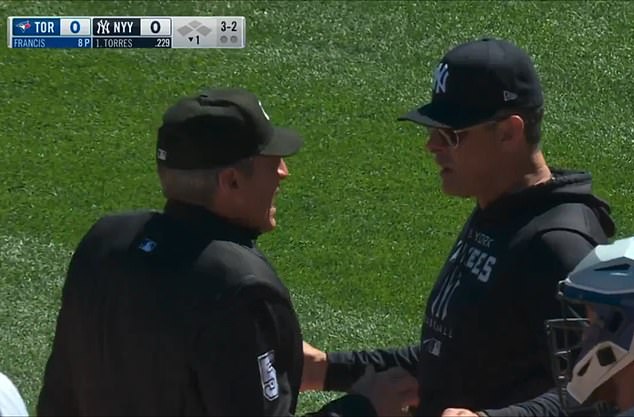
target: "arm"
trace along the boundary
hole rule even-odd
[[[419,358],[420,348],[419,344],[407,347],[395,349],[380,349],[372,351],[331,352],[327,353],[327,369],[324,384],[324,390],[339,391],[348,391],[351,386],[364,372],[368,365],[373,365],[377,371],[382,371],[389,368],[396,367],[402,367],[412,375],[416,374]]]
[[[67,313],[64,305],[59,314],[51,353],[46,365],[42,387],[39,396],[37,407],[37,416],[72,415],[78,415],[79,411],[76,405],[72,388],[72,373],[69,360],[70,356],[66,347],[69,335],[68,334],[70,325],[65,317]]]
[[[288,334],[280,334],[294,328],[294,312],[283,303],[261,297],[240,296],[238,300],[232,301],[231,306],[210,318],[196,342],[193,354],[193,368],[207,414],[267,416],[290,416],[297,398],[297,393],[291,384],[290,375],[293,371],[288,355],[295,346],[282,346],[280,341],[288,340]],[[364,396],[357,395],[343,397],[327,405],[315,415],[333,416],[344,415],[375,415],[372,405]]]
[[[532,417],[541,416],[556,417],[562,415],[560,401],[554,389],[535,398],[525,402],[512,405],[504,408],[478,411],[474,411],[466,409],[456,408],[448,408],[443,411],[442,417]]]
[[[71,366],[73,356],[69,350],[69,342],[73,340],[76,327],[75,318],[81,315],[75,311],[77,307],[77,301],[80,297],[77,287],[83,283],[82,276],[90,276],[90,261],[89,238],[87,234],[81,241],[71,259],[62,294],[61,307],[57,318],[56,327],[51,352],[46,365],[36,410],[38,416],[55,415],[76,415],[80,413],[73,390],[73,370]]]
[[[555,389],[552,389],[531,400],[509,406],[504,408],[492,410],[483,410],[482,413],[489,417],[524,417],[547,416],[552,416],[554,417],[562,415],[561,403],[558,395]]]

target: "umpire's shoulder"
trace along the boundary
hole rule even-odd
[[[235,275],[246,276],[244,275],[260,274],[272,270],[268,263],[262,258],[258,256],[253,248],[236,242],[224,240],[211,240],[202,252],[196,262],[196,266],[199,271],[211,273],[216,273],[220,272]]]
[[[105,215],[97,220],[93,226],[92,229],[103,232],[113,230],[122,227],[130,227],[135,228],[143,225],[151,218],[160,212],[156,211],[147,209],[149,210],[139,210],[116,213],[112,213]]]
[[[288,290],[266,258],[253,247],[230,241],[215,240],[210,242],[194,264],[194,271],[195,280],[203,287],[222,287],[226,290],[225,294],[251,293],[253,289],[261,296],[268,297],[275,294],[285,299],[289,298]]]
[[[152,210],[138,210],[125,212],[109,214],[100,218],[91,226],[82,239],[79,246],[93,245],[97,244],[104,245],[115,245],[122,244],[131,240],[146,223],[154,216],[159,213]]]

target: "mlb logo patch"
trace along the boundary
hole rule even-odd
[[[269,401],[273,401],[279,397],[279,389],[276,371],[274,367],[274,351],[272,350],[257,357],[259,368],[263,392],[264,397]]]
[[[158,244],[156,242],[148,238],[146,238],[139,244],[138,249],[139,249],[147,253],[153,252]]]

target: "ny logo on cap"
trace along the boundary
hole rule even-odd
[[[433,87],[435,94],[440,92],[445,93],[446,91],[446,83],[449,75],[448,70],[448,65],[445,63],[440,63],[436,69],[434,73],[434,87]]]
[[[269,116],[264,109],[260,100],[258,100],[258,103],[260,108],[262,112],[268,121],[269,119],[270,121],[270,117]]]

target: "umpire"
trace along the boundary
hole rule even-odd
[[[287,290],[255,243],[257,236],[276,226],[274,198],[288,173],[283,157],[297,153],[304,142],[296,132],[273,126],[257,97],[244,89],[211,89],[178,102],[166,112],[159,130],[156,156],[161,186],[167,201],[163,212],[141,211],[104,216],[84,236],[71,260],[64,287],[52,352],[47,364],[37,410],[40,415],[289,415],[295,411],[302,372],[302,333]],[[349,395],[325,406],[320,415],[375,414],[372,402],[360,395]]]

